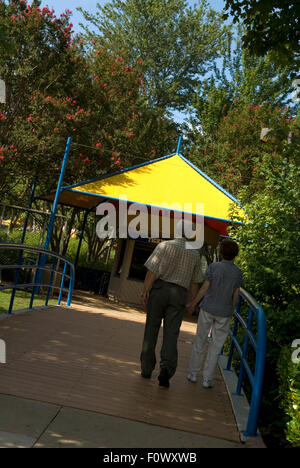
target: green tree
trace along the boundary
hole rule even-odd
[[[46,95],[37,91],[30,96],[27,113],[17,117],[10,128],[9,138],[10,144],[2,147],[3,166],[14,168],[23,180],[31,180],[33,173],[39,176],[39,191],[45,192],[54,188],[58,179],[62,155],[68,135],[72,137],[72,145],[65,177],[65,183],[70,184],[154,158],[158,154],[164,153],[172,143],[169,139],[170,134],[177,129],[172,123],[161,117],[152,110],[148,110],[139,92],[140,77],[138,66],[134,69],[126,65],[121,57],[114,58],[103,49],[99,55],[95,50],[94,63],[90,62],[77,76],[80,86],[83,80],[86,84],[86,93],[83,100],[78,97],[75,87],[71,95],[62,97]],[[70,55],[70,60],[81,61],[81,57]]]
[[[265,146],[260,138],[262,128],[280,129],[279,135],[268,134],[268,138],[277,138],[279,147],[288,138],[288,134],[293,131],[297,121],[292,118],[289,107],[284,108],[267,104],[261,105],[243,105],[236,101],[211,134],[205,135],[200,131],[194,131],[194,140],[188,156],[191,161],[233,195],[237,196],[241,187],[247,186],[252,194],[263,187],[265,178],[259,171],[259,167],[263,163]],[[272,150],[274,160],[281,157],[281,152]]]
[[[6,6],[4,2],[1,2],[0,5],[0,55],[5,55],[8,53],[12,53],[13,51],[13,38],[9,35],[9,31],[5,20],[5,12]]]
[[[236,239],[240,246],[240,253],[237,261],[243,272],[245,286],[262,306],[266,314],[268,339],[266,367],[260,429],[270,446],[282,446],[287,445],[284,434],[290,419],[284,412],[287,396],[281,389],[293,387],[289,381],[296,372],[296,368],[291,369],[291,374],[281,366],[281,352],[283,347],[291,348],[292,342],[300,336],[299,310],[300,304],[300,246],[299,242],[300,216],[299,192],[300,188],[300,167],[294,160],[299,158],[300,148],[299,140],[293,146],[284,141],[278,148],[270,141],[265,148],[264,161],[258,169],[265,182],[264,187],[253,195],[246,186],[239,192],[238,197],[245,209],[246,214],[243,220],[245,224],[231,231],[231,235]],[[289,414],[293,415],[288,401]],[[299,137],[299,123],[294,122],[297,127]],[[274,157],[273,151],[278,152],[278,157]]]
[[[30,5],[23,1],[19,0],[2,4],[2,21],[9,35],[13,40],[15,53],[8,53],[0,56],[0,74],[7,84],[7,102],[6,111],[7,123],[10,118],[26,109],[27,101],[26,96],[37,90],[44,93],[54,93],[64,95],[69,85],[76,66],[69,58],[69,51],[71,44],[71,33],[70,12],[64,12],[58,20],[54,14],[54,10],[50,10],[46,7],[40,8],[41,1],[36,0]]]
[[[199,85],[197,92],[194,97],[192,118],[190,119],[189,142],[190,147],[189,156],[193,163],[233,194],[237,195],[242,185],[251,185],[251,191],[257,190],[263,181],[257,177],[257,167],[262,162],[263,145],[260,140],[261,128],[276,128],[281,127],[283,138],[287,138],[293,124],[292,116],[295,112],[295,105],[289,108],[291,85],[291,68],[279,66],[273,63],[270,55],[263,57],[254,57],[247,49],[243,49],[241,41],[241,28],[239,28],[237,38],[229,38],[221,67],[215,69],[211,76]]]
[[[249,48],[250,52],[260,56],[263,56],[270,51],[274,60],[281,64],[293,64],[295,72],[299,72],[300,55],[299,54],[300,28],[299,30],[300,5],[298,0],[227,0],[225,10],[229,12],[223,16],[228,19],[229,13],[234,17],[234,22],[242,21],[246,29],[243,39],[243,43],[246,48]]]
[[[148,107],[145,98],[141,95],[140,88],[143,77],[140,64],[129,65],[126,59],[106,49],[103,42],[101,49],[97,44],[85,55],[81,39],[73,39],[70,12],[66,11],[59,19],[46,7],[40,9],[40,2],[33,2],[32,7],[20,1],[6,4],[3,19],[20,52],[17,62],[16,57],[0,57],[0,73],[8,84],[7,103],[0,108],[0,147],[1,193],[8,201],[21,202],[27,194],[34,175],[38,175],[38,191],[42,193],[55,188],[60,168],[61,159],[67,137],[71,136],[73,141],[65,181],[71,183],[153,158],[158,154],[164,154],[175,147],[176,127],[160,113]]]
[[[85,18],[95,27],[97,32],[91,33],[87,27],[86,32],[89,38],[108,41],[112,50],[119,51],[126,51],[130,65],[140,61],[144,74],[143,91],[152,105],[165,109],[183,109],[190,103],[195,88],[199,80],[199,76],[204,76],[211,67],[216,57],[220,55],[227,28],[222,21],[221,15],[209,8],[206,0],[201,0],[198,5],[192,8],[188,6],[186,0],[125,0],[113,0],[102,7],[98,4],[98,11],[95,16],[86,11],[81,10]]]
[[[0,192],[2,201],[22,205],[27,204],[28,195],[34,175],[38,177],[37,196],[52,192],[56,187],[67,137],[73,137],[64,183],[69,184],[105,174],[174,151],[177,138],[177,129],[173,122],[165,118],[163,113],[149,106],[140,91],[143,78],[140,64],[129,65],[125,58],[98,44],[85,53],[81,38],[73,38],[69,11],[64,12],[59,20],[47,7],[39,9],[40,1],[29,6],[20,1],[6,5],[4,18],[9,32],[20,51],[20,63],[14,58],[0,57],[0,72],[9,84],[7,103],[0,107]],[[57,225],[53,237],[53,248],[57,250],[61,239],[61,226]],[[77,215],[76,210],[63,210],[76,223]],[[69,238],[68,232],[65,238],[65,252]]]
[[[20,119],[27,117],[30,113],[31,96],[36,91],[62,96],[66,94],[66,90],[73,88],[76,64],[70,59],[73,53],[71,46],[71,32],[70,15],[67,11],[58,19],[54,16],[54,11],[47,8],[40,8],[41,2],[36,0],[31,5],[19,0],[12,2],[1,2],[1,23],[4,27],[8,36],[12,38],[13,50],[6,49],[5,53],[0,54],[0,75],[6,84],[6,103],[1,106],[0,124],[1,172],[1,192],[7,194],[11,191],[11,198],[16,202],[21,200],[31,184],[35,172],[33,167],[31,173],[31,180],[29,180],[21,169],[26,159],[26,153],[22,155],[22,145],[16,140],[14,134],[20,123]],[[35,154],[36,147],[32,146],[31,155]]]
[[[217,68],[216,64],[211,76],[199,83],[193,99],[192,113],[193,117],[191,121],[193,127],[202,129],[203,134],[212,135],[223,118],[237,101],[241,105],[261,105],[265,103],[286,105],[290,100],[290,94],[292,89],[291,68],[287,66],[275,65],[270,54],[259,58],[254,56],[242,46],[242,28],[238,27],[236,36],[229,35],[223,55],[222,62]]]

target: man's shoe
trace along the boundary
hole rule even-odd
[[[167,369],[166,368],[162,368],[158,377],[160,387],[161,386],[169,388],[169,374]]]
[[[150,379],[151,377],[151,373],[149,373],[141,372],[141,376],[146,379]]]
[[[203,381],[202,385],[204,389],[205,388],[212,388],[213,386],[212,381],[208,379],[204,378]]]
[[[192,373],[188,374],[187,378],[190,382],[195,383],[197,382],[197,374],[195,373]]]

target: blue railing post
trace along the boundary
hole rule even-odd
[[[58,305],[60,305],[62,295],[62,291],[64,283],[65,276],[66,272],[67,264],[65,261],[64,265],[63,274],[62,276],[60,289],[58,301]]]
[[[70,306],[72,298],[72,294],[74,287],[74,269],[71,265],[70,267],[70,274],[69,287],[69,291],[67,301],[67,306]]]
[[[255,367],[254,380],[251,399],[250,408],[247,426],[246,431],[243,433],[247,436],[255,436],[257,432],[259,412],[262,397],[264,374],[265,365],[266,347],[266,338],[267,334],[266,319],[263,310],[259,305],[258,322],[258,326],[257,347]]]
[[[241,288],[239,298],[238,306],[234,312],[235,318],[233,331],[230,329],[231,342],[226,371],[231,369],[234,348],[236,348],[241,360],[239,376],[235,395],[241,396],[241,392],[244,375],[247,374],[252,389],[251,400],[248,418],[247,427],[243,432],[245,436],[255,436],[257,432],[259,411],[261,402],[263,386],[264,371],[266,351],[266,340],[267,336],[266,321],[263,309],[245,290]],[[250,342],[256,354],[254,376],[247,360],[248,349]],[[247,324],[240,313],[242,299],[248,304],[249,309]],[[245,334],[243,350],[238,340],[238,327],[239,323],[244,328]],[[257,338],[253,337],[252,327],[254,312],[257,320]]]

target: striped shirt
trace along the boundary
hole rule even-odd
[[[198,250],[187,249],[185,244],[186,240],[181,238],[168,241],[164,241],[157,245],[157,246],[146,262],[145,265],[147,269],[156,275],[157,279],[161,279],[167,282],[173,283],[183,287],[189,289],[191,283],[200,283],[202,280],[202,275],[200,257]]]

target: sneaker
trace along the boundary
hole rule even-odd
[[[158,377],[160,387],[161,386],[169,388],[169,374],[167,369],[166,368],[162,368]]]
[[[192,373],[188,374],[187,378],[190,382],[195,383],[197,382],[197,374],[195,373]]]
[[[204,378],[203,381],[202,386],[205,388],[212,388],[213,386],[212,381],[208,379]]]

